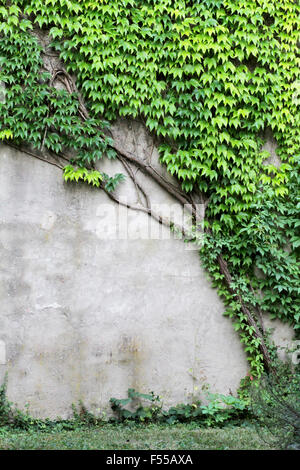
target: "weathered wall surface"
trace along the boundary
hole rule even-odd
[[[82,399],[86,405],[94,410],[107,408],[110,396],[124,397],[129,386],[144,392],[152,390],[162,396],[166,404],[182,402],[199,393],[202,385],[208,383],[213,391],[227,392],[235,390],[248,369],[242,347],[230,321],[222,316],[224,307],[209,282],[200,264],[197,251],[190,251],[182,241],[168,236],[167,229],[160,227],[164,239],[146,239],[137,233],[149,223],[148,215],[131,212],[128,229],[131,233],[130,239],[118,239],[114,234],[116,213],[108,211],[114,205],[102,191],[81,185],[64,184],[59,169],[2,145],[0,149],[0,297],[1,301],[0,322],[0,381],[8,373],[8,398],[20,406],[29,403],[32,414],[40,416],[70,416],[72,403]],[[149,187],[162,202],[171,203],[159,189]],[[141,143],[139,151],[148,151],[145,139]],[[125,132],[124,145],[133,145]],[[131,194],[128,186],[125,194]]]

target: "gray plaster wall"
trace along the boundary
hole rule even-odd
[[[146,237],[139,231],[149,227],[149,216],[130,210],[128,223],[130,238],[118,235],[118,219],[113,202],[100,190],[83,185],[63,183],[62,173],[58,168],[2,145],[0,149],[0,293],[0,381],[8,371],[8,398],[20,407],[29,402],[31,414],[42,417],[71,416],[71,404],[81,400],[93,411],[107,410],[110,396],[125,398],[127,389],[132,387],[142,392],[153,391],[161,396],[166,406],[201,396],[202,385],[209,384],[211,390],[225,393],[234,392],[249,369],[238,336],[234,331],[230,320],[222,316],[224,307],[201,266],[197,251],[188,249],[183,240],[178,240],[165,228],[159,225],[160,237]],[[146,155],[149,147],[145,135],[139,144],[130,129],[122,134],[127,149],[134,145]],[[168,205],[172,203],[159,188],[149,185],[148,189],[157,201]],[[134,198],[132,187],[123,185],[123,193]],[[151,220],[150,225],[156,230],[159,224]],[[113,173],[115,163],[108,169]]]

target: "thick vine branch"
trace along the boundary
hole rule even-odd
[[[6,145],[10,147],[16,149],[14,150],[20,151],[34,158],[38,159],[43,162],[57,167],[61,170],[65,167],[55,162],[52,162],[48,159],[40,156],[28,150],[24,147],[23,146],[19,146],[19,147],[9,142],[5,142]]]

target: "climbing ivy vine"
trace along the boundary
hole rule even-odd
[[[299,40],[300,6],[293,0],[151,0],[80,0],[17,0],[0,2],[0,80],[6,84],[6,101],[0,104],[0,138],[6,141],[12,139],[18,146],[25,142],[40,150],[46,149],[56,155],[72,150],[71,162],[65,167],[65,179],[86,182],[113,192],[123,175],[108,176],[95,169],[93,164],[104,156],[115,158],[118,152],[104,130],[119,116],[141,119],[158,140],[158,148],[161,162],[180,183],[183,192],[191,201],[198,192],[208,203],[205,222],[205,236],[201,257],[227,305],[227,314],[234,319],[234,327],[240,334],[254,375],[259,376],[263,369],[264,357],[262,342],[266,339],[264,327],[260,320],[263,312],[270,312],[271,316],[290,323],[296,330],[300,330],[299,281],[299,167]],[[43,71],[43,50],[37,39],[37,30],[49,34],[52,50],[56,51],[66,68],[66,73],[76,77],[76,88],[57,90],[53,85],[54,77]],[[270,154],[262,148],[268,133],[276,142],[279,165],[265,164]]]

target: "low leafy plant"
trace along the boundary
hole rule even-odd
[[[100,417],[95,415],[90,411],[87,408],[84,404],[82,400],[80,400],[77,408],[75,404],[72,404],[73,416],[73,422],[77,423],[78,425],[89,426],[97,426],[103,423],[104,423],[103,415],[102,417]]]

